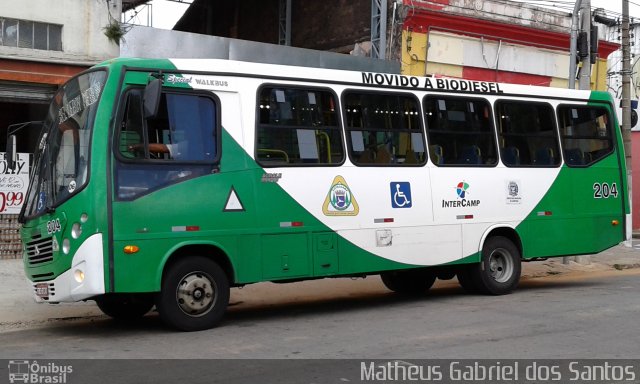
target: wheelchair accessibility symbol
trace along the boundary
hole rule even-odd
[[[393,208],[412,208],[411,188],[409,182],[390,182],[391,203]]]

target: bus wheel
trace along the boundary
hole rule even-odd
[[[517,247],[507,238],[500,236],[488,238],[483,246],[481,262],[472,268],[470,271],[473,282],[480,292],[495,295],[500,295],[510,293],[517,285],[519,281],[521,272],[521,262],[520,253]]]
[[[169,268],[164,275],[161,290],[157,298],[157,306],[161,319],[169,326],[185,331],[193,331],[202,330],[214,327],[221,319],[225,312],[229,299],[229,282],[225,273],[216,262],[204,257],[188,257],[179,260]]]
[[[117,320],[131,321],[142,317],[151,310],[154,304],[153,296],[149,294],[108,294],[103,296],[96,298],[97,305],[103,313]]]
[[[403,295],[417,295],[424,294],[435,283],[436,276],[433,272],[422,270],[406,270],[404,271],[394,271],[384,272],[380,275],[383,283],[390,290]]]

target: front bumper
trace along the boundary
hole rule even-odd
[[[105,293],[105,285],[104,264],[102,234],[98,233],[93,235],[86,239],[78,249],[72,260],[71,268],[52,280],[40,282],[30,282],[36,302],[47,302],[51,303],[66,302],[73,302],[82,300]],[[47,292],[46,296],[42,292]]]

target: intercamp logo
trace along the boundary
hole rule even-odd
[[[10,360],[8,365],[9,379],[10,383],[47,384],[63,384],[67,383],[68,375],[72,373],[73,369],[71,365],[61,365],[51,362],[40,364],[36,361],[20,360]]]
[[[480,199],[469,199],[469,193],[470,185],[462,180],[461,182],[457,183],[455,188],[455,192],[458,198],[457,200],[442,200],[442,208],[476,207],[480,205]]]

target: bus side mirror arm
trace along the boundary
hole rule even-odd
[[[157,115],[161,97],[162,87],[162,80],[157,78],[147,84],[144,91],[143,100],[144,118],[155,118]]]
[[[7,136],[6,158],[7,168],[11,170],[14,170],[16,166],[16,136],[13,134]]]
[[[40,125],[42,129],[43,121],[31,121],[29,122],[21,123],[9,125],[7,128],[7,137],[6,146],[5,159],[7,163],[7,168],[13,170],[15,169],[17,160],[17,142],[16,133],[25,127],[32,125]]]

